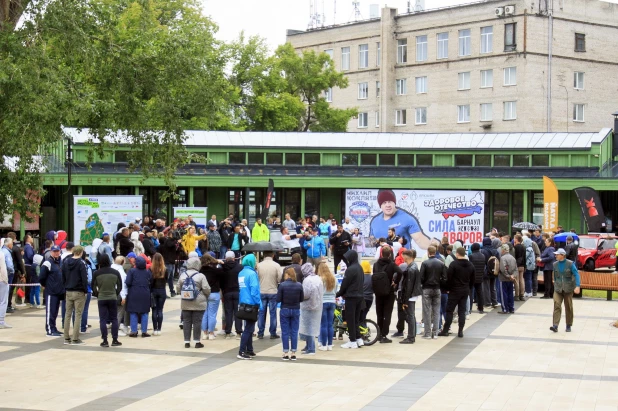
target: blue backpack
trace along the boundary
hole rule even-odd
[[[192,277],[198,273],[194,273],[193,275],[187,276],[182,285],[181,290],[181,299],[184,300],[193,301],[198,297],[200,290],[198,290],[195,282]]]

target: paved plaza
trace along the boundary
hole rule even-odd
[[[575,299],[575,322],[571,333],[564,333],[564,317],[557,334],[549,332],[553,302],[536,298],[517,304],[515,315],[499,315],[493,310],[484,315],[473,313],[466,325],[465,338],[444,337],[434,340],[417,339],[415,345],[400,345],[397,338],[390,344],[380,344],[356,350],[341,349],[338,342],[331,352],[318,351],[314,357],[301,356],[296,363],[281,361],[281,340],[255,340],[257,356],[253,361],[241,361],[236,358],[239,340],[204,341],[204,349],[185,349],[178,325],[180,299],[166,300],[163,335],[145,339],[121,338],[123,347],[101,349],[96,298],[90,305],[91,334],[82,335],[85,346],[64,346],[62,338],[47,339],[44,332],[44,310],[20,310],[6,319],[15,328],[0,331],[0,409],[65,410],[185,410],[212,409],[239,410],[281,409],[450,410],[618,410],[618,331],[609,324],[618,317],[618,303],[599,300]]]

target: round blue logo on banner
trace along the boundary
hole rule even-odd
[[[367,219],[370,215],[370,211],[371,209],[368,203],[363,201],[357,201],[352,203],[349,209],[349,216],[358,223],[362,222]]]

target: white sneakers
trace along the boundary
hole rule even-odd
[[[358,347],[357,343],[355,342],[349,342],[344,344],[343,345],[342,343],[341,348],[350,349],[357,349]]]
[[[226,335],[225,330],[221,329],[223,330],[218,331],[216,335],[222,336]]]
[[[153,331],[153,335],[155,336],[159,336],[161,335],[161,331],[155,331],[157,330]]]
[[[209,339],[208,334],[208,333],[203,331],[202,333],[202,337],[201,340],[207,340]]]
[[[364,346],[364,343],[362,339],[360,338],[356,340],[356,343],[358,347],[360,347]]]
[[[320,346],[319,345],[318,350],[323,351],[327,351],[327,347],[325,346]]]
[[[118,335],[124,337],[126,336],[125,330],[124,332],[122,329],[119,329],[118,331]]]
[[[210,340],[215,340],[216,338],[216,336],[212,334],[209,334],[207,339]]]
[[[332,345],[328,345],[327,347],[327,351],[332,351],[333,347]]]

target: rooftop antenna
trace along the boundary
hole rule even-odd
[[[352,3],[354,9],[353,10],[354,21],[358,21],[362,19],[362,16],[360,10],[360,1],[358,0],[353,0]]]
[[[334,8],[333,21],[333,25],[337,24],[336,23],[336,17],[337,9],[336,0],[334,0]]]
[[[425,10],[425,4],[424,0],[416,0],[414,10],[416,12],[421,12]],[[409,1],[408,4],[410,3]]]
[[[324,26],[324,14],[320,12],[318,5],[318,0],[310,0],[310,19],[308,25],[308,29],[316,29]],[[322,1],[322,10],[323,8],[323,0]]]
[[[407,2],[407,13],[411,13],[412,9],[411,11],[411,1],[409,0]]]

